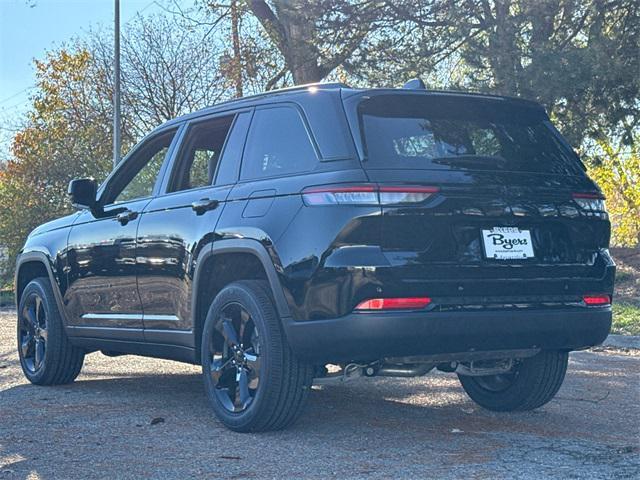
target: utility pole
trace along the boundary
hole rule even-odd
[[[243,96],[242,73],[241,53],[239,35],[239,23],[238,6],[236,0],[232,0],[230,5],[231,11],[232,41],[234,55],[233,64],[233,69],[235,80],[236,97],[239,98]]]
[[[120,5],[120,0],[115,0],[114,31],[114,85],[113,108],[113,118],[114,122],[113,127],[113,164],[114,168],[119,164],[121,152],[121,113],[120,90]]]

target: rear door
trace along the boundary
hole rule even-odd
[[[423,202],[383,206],[383,249],[390,262],[404,279],[435,279],[455,281],[466,279],[528,279],[574,277],[600,277],[605,264],[598,261],[598,251],[608,245],[609,223],[596,187],[587,177],[577,157],[555,131],[541,108],[527,103],[480,97],[419,94],[375,95],[353,105],[354,126],[365,159],[363,165],[370,181],[382,185],[413,185],[434,187],[436,192]],[[494,294],[515,292],[514,287],[503,284]],[[518,293],[526,293],[523,283]]]
[[[138,271],[138,284],[144,316],[145,340],[162,343],[177,341],[179,332],[185,333],[180,341],[186,345],[191,341],[193,284],[196,260],[202,249],[212,244],[216,224],[224,208],[227,197],[237,179],[245,137],[251,114],[250,110],[226,113],[192,121],[186,125],[176,159],[165,177],[161,190],[165,193],[151,200],[142,214],[137,234],[136,264]]]

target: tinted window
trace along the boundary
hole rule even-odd
[[[179,158],[173,173],[168,192],[186,190],[211,185],[216,171],[229,130],[233,121],[233,116],[213,119],[197,123],[190,127],[181,149]]]
[[[315,165],[317,157],[303,122],[297,110],[291,107],[278,107],[256,110],[250,129],[244,156],[241,177],[247,179],[284,175],[305,172],[311,170]]]
[[[421,97],[396,95],[375,97],[360,104],[359,111],[367,155],[366,168],[417,168],[436,169],[503,170],[543,173],[579,174],[582,170],[573,152],[564,146],[553,132],[546,115],[540,108],[501,101],[464,97]]]
[[[232,129],[225,144],[223,156],[219,162],[218,169],[215,180],[215,185],[228,185],[236,182],[238,178],[243,151],[251,117],[251,112],[245,112],[237,114],[232,127]]]
[[[127,159],[126,163],[109,184],[105,203],[119,203],[151,196],[159,173],[176,131],[171,131],[145,141],[143,145],[137,149],[133,156]]]

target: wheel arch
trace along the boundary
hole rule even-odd
[[[66,325],[66,318],[59,286],[57,281],[49,257],[43,252],[33,251],[20,254],[17,260],[14,281],[14,290],[16,307],[18,307],[20,302],[22,292],[29,282],[38,277],[45,277],[49,279],[56,301],[59,310]]]
[[[291,316],[288,304],[276,268],[275,261],[261,242],[250,239],[215,240],[211,249],[203,249],[198,257],[194,276],[192,304],[192,313],[195,348],[199,357],[202,330],[209,306],[216,294],[225,286],[234,281],[253,279],[259,279],[266,280],[269,284],[277,312],[281,319],[287,319]]]

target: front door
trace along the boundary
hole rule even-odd
[[[99,195],[99,203],[104,205],[104,213],[95,218],[90,211],[84,211],[71,229],[67,249],[68,264],[67,271],[69,286],[65,293],[64,301],[67,308],[69,325],[79,335],[125,339],[142,339],[142,308],[136,281],[136,235],[141,213],[146,205],[150,202],[175,134],[175,129],[163,133],[145,141],[128,156],[106,182]]]
[[[165,177],[162,188],[165,193],[155,198],[146,206],[141,218],[137,236],[138,289],[140,293],[144,317],[145,339],[150,342],[164,343],[168,341],[191,346],[192,314],[192,289],[197,257],[204,247],[211,248],[215,227],[230,190],[237,179],[241,156],[249,120],[250,112],[242,112],[195,120],[187,125],[177,155],[169,173]]]

